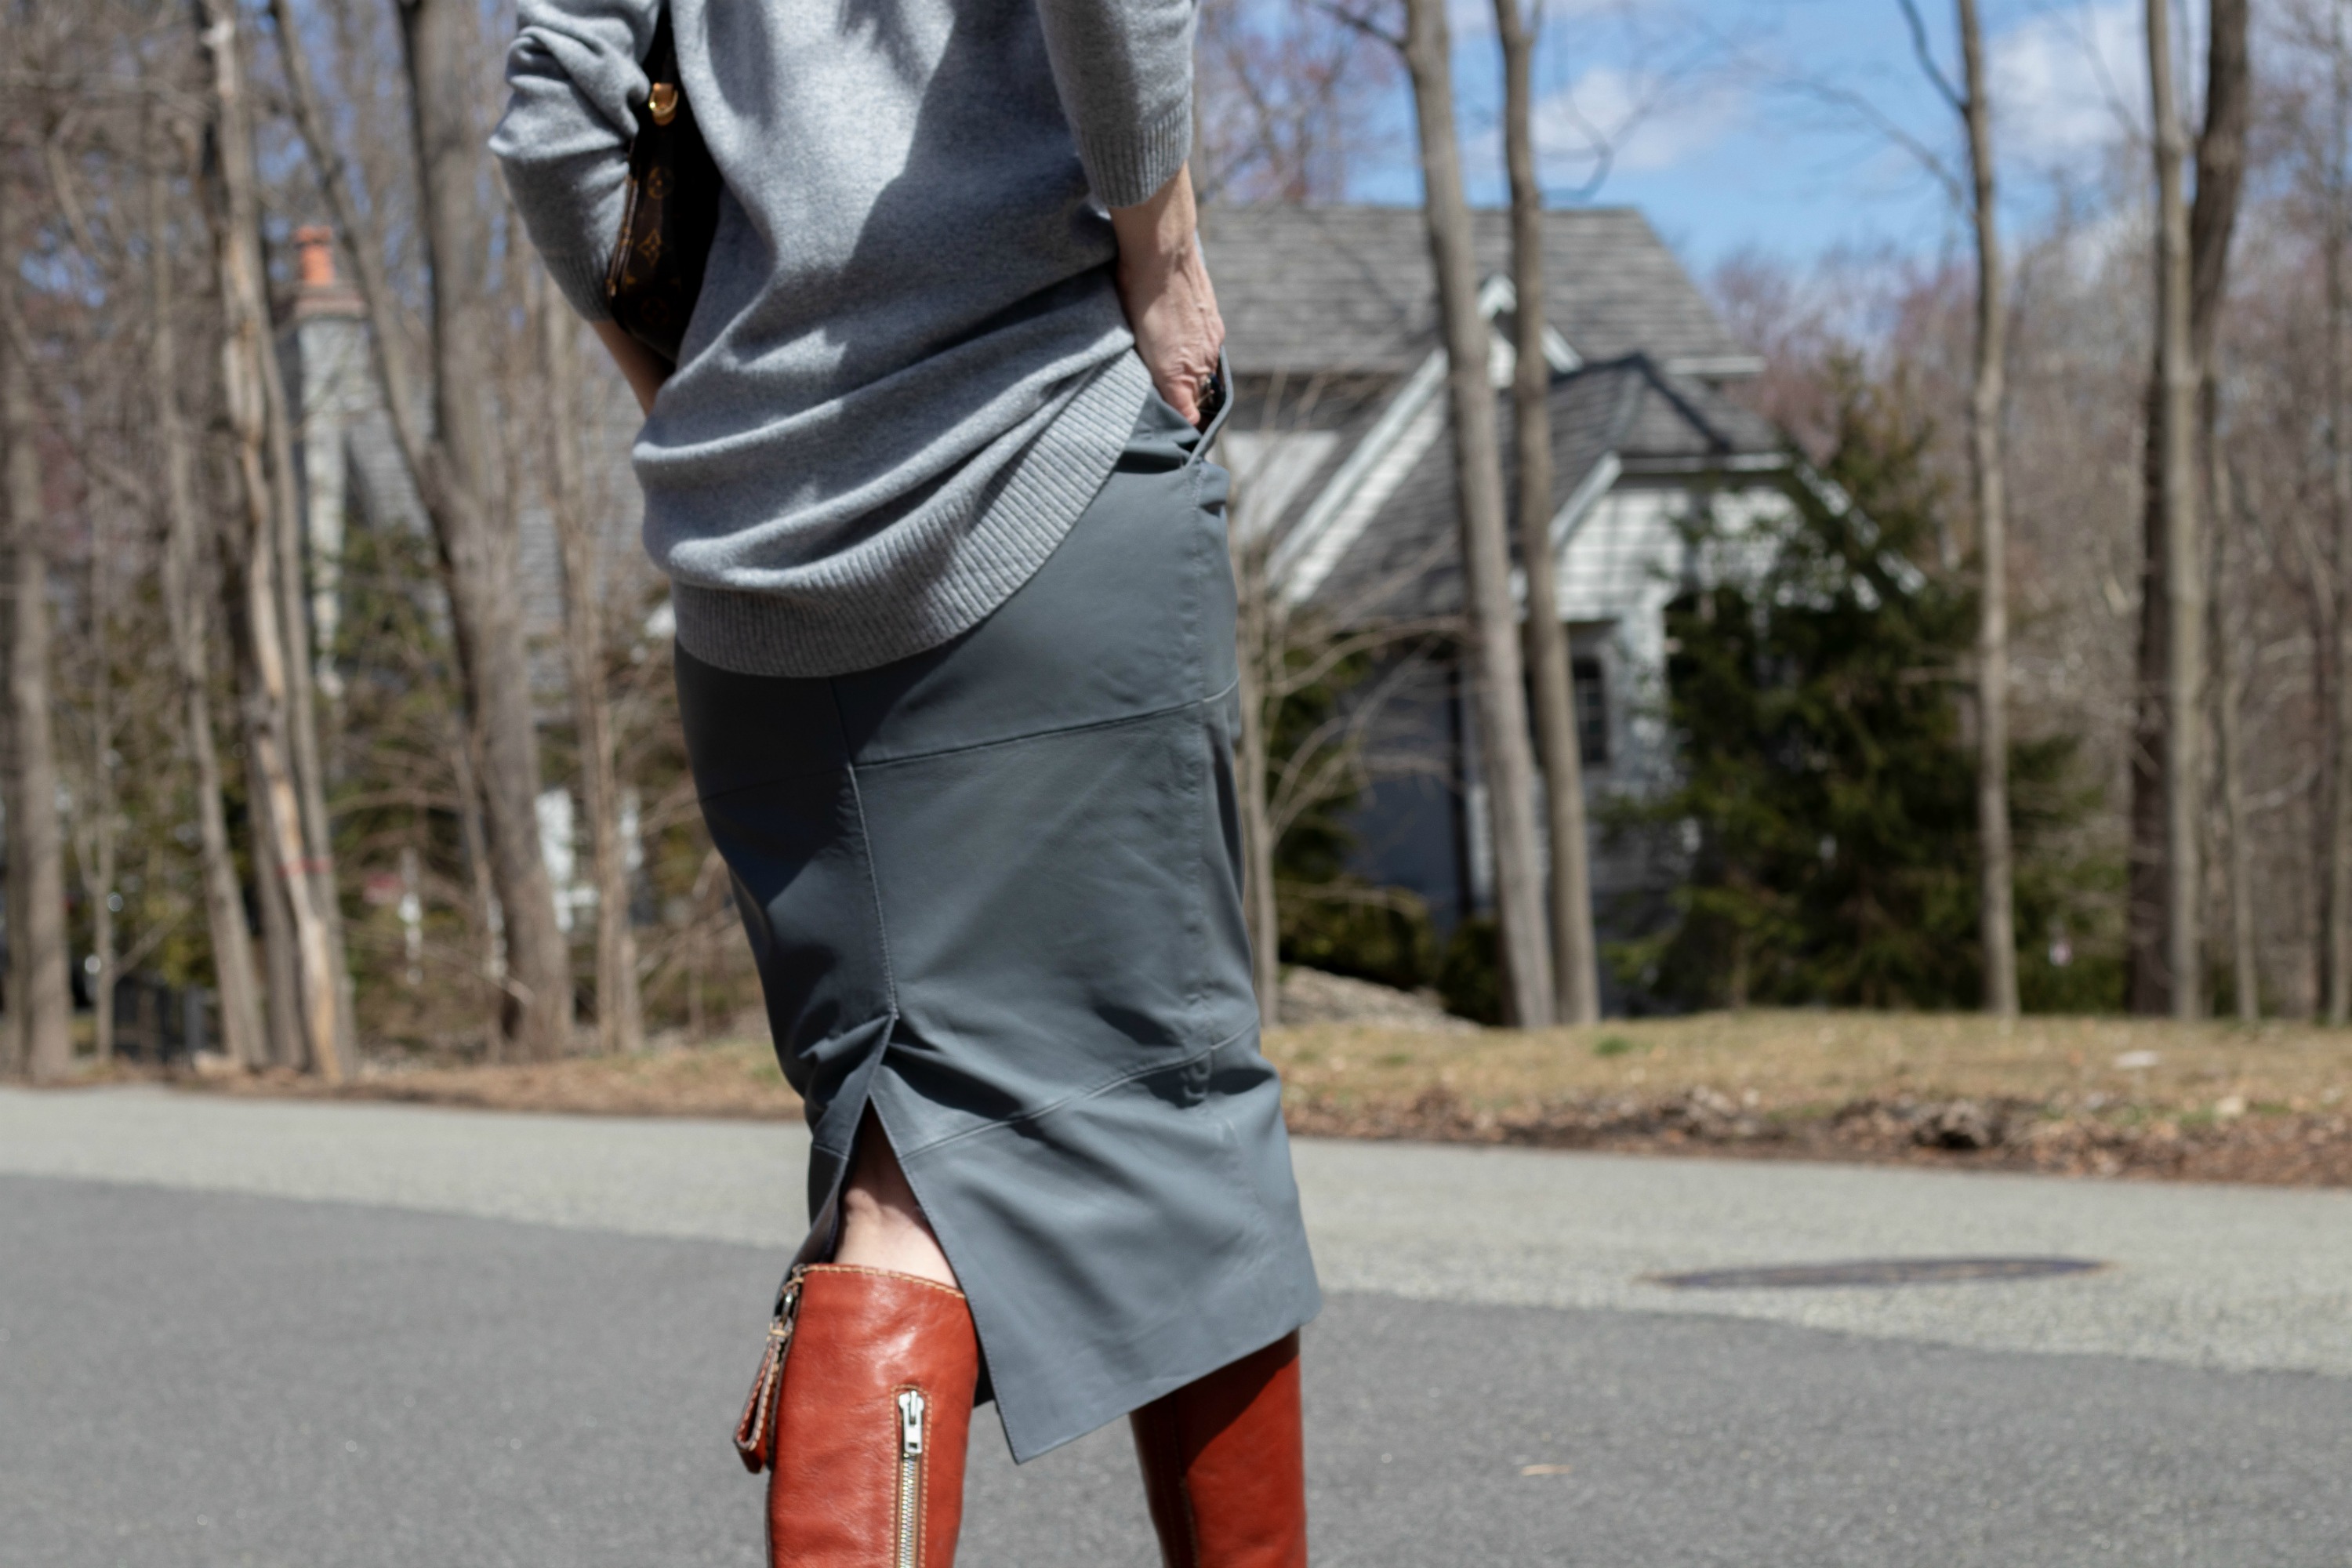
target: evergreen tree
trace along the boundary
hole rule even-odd
[[[1670,606],[1667,715],[1679,773],[1676,788],[1628,812],[1692,848],[1668,929],[1613,953],[1627,979],[1675,1005],[1813,1005],[1927,1007],[1974,1006],[1981,985],[1973,773],[1962,710],[1976,611],[1966,584],[1923,567],[1947,495],[1925,462],[1931,431],[1848,369],[1842,379],[1837,442],[1819,489],[1801,488],[1788,515],[1733,531],[1703,516],[1689,525],[1703,582]],[[2100,1005],[2114,972],[2093,942],[2042,942],[2065,915],[2079,929],[2092,870],[2060,853],[2054,830],[2079,817],[2089,798],[2066,791],[2074,742],[2059,738],[2012,744],[2011,766],[2019,858],[2018,900],[2026,998],[2043,1006]]]

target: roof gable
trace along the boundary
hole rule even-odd
[[[1548,400],[1554,465],[1551,508],[1556,515],[1605,459],[1633,474],[1647,470],[1681,473],[1784,468],[1785,447],[1769,422],[1703,385],[1667,373],[1643,354],[1583,367],[1554,381]],[[1462,600],[1452,442],[1441,438],[1430,444],[1348,541],[1331,541],[1319,556],[1330,563],[1324,576],[1288,589],[1349,622],[1459,615]],[[1515,493],[1516,464],[1507,405],[1499,424],[1507,495]],[[1509,542],[1515,563],[1518,557],[1516,528]]]
[[[1414,207],[1265,205],[1204,208],[1201,232],[1238,370],[1245,374],[1410,371],[1436,342],[1434,287],[1423,216]],[[1738,374],[1759,366],[1734,338],[1641,213],[1630,207],[1551,209],[1544,215],[1547,318],[1583,360],[1605,360],[1639,351],[1685,374]],[[1485,208],[1472,214],[1474,249],[1482,277],[1509,272],[1508,212]]]

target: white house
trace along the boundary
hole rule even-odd
[[[1284,600],[1348,626],[1457,618],[1462,602],[1445,374],[1423,218],[1413,208],[1292,208],[1215,210],[1205,218],[1204,242],[1227,324],[1238,397],[1220,454],[1236,476],[1235,526],[1272,531],[1269,574]],[[1683,522],[1703,508],[1728,530],[1788,508],[1796,474],[1780,433],[1725,391],[1759,371],[1636,210],[1561,210],[1546,215],[1547,333],[1554,480],[1550,569],[1571,641],[1586,789],[1592,798],[1653,788],[1669,764],[1656,719],[1666,658],[1665,608],[1699,574]],[[1437,767],[1374,782],[1355,816],[1359,872],[1421,895],[1443,929],[1490,902],[1491,869],[1470,702],[1443,639],[1437,655],[1390,699],[1381,747],[1417,744]],[[1513,369],[1507,214],[1474,215],[1484,311],[1496,327],[1488,365],[1501,404],[1507,473],[1513,467],[1507,397]],[[1621,852],[1594,860],[1596,901],[1605,922],[1641,921],[1635,905],[1668,874],[1640,854]]]

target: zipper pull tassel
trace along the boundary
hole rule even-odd
[[[781,1286],[760,1367],[734,1435],[734,1444],[746,1468],[755,1474],[768,1468],[772,1461],[776,1402],[784,1363],[795,1326],[803,1279],[796,1268]]]
[[[898,1394],[898,1404],[900,1418],[900,1440],[902,1456],[909,1458],[919,1457],[923,1451],[926,1401],[919,1389],[907,1389]]]

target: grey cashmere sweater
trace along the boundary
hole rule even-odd
[[[679,641],[704,661],[748,674],[821,676],[869,668],[933,647],[969,628],[1013,594],[1051,552],[1112,468],[1150,388],[1112,285],[1113,234],[1103,208],[1143,201],[1176,173],[1189,153],[1192,0],[669,0],[684,90],[727,185],[706,279],[680,356],[632,453],[646,500],[646,547],[672,581]],[[583,316],[606,316],[602,280],[621,218],[628,148],[660,0],[520,0],[520,29],[508,58],[509,105],[491,142],[522,218],[557,283]]]

